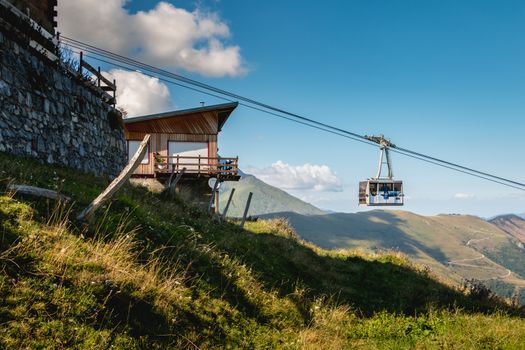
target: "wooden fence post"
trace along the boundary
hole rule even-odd
[[[170,177],[169,183],[167,189],[170,190],[171,188],[175,188],[177,184],[185,172],[186,171],[186,167],[183,167],[182,169],[177,175],[174,181],[172,182]]]
[[[246,205],[243,216],[240,226],[241,228],[241,230],[244,226],[249,209],[253,193],[251,191],[248,196],[247,202]]]
[[[135,154],[125,167],[121,172],[118,177],[114,179],[106,189],[98,196],[77,216],[77,220],[80,221],[84,220],[90,216],[101,204],[115,194],[118,190],[131,176],[135,170],[140,164],[148,150],[148,145],[151,134],[147,134],[144,138]]]
[[[215,197],[216,193],[217,190],[218,192],[218,186],[220,182],[219,178],[218,180],[217,178],[213,188],[210,200],[208,207],[208,211],[209,215],[211,213],[211,209],[212,205],[214,202]]]
[[[175,164],[171,164],[172,168],[171,170],[171,174],[170,176],[166,187],[169,188],[170,185],[175,174]],[[170,165],[168,161],[166,165],[166,166],[168,170]]]
[[[222,220],[223,222],[226,218],[227,212],[229,208],[231,202],[235,191],[235,188],[232,188],[232,189],[229,196],[227,203],[222,214]]]
[[[113,79],[113,88],[114,86],[113,95],[113,105],[115,108],[116,104],[116,92],[117,88],[116,83],[116,79]]]
[[[83,51],[81,51],[80,54],[79,63],[78,72],[80,76],[81,77],[82,77],[82,73],[83,57]]]
[[[99,65],[98,70],[97,81],[97,85],[100,89],[101,85],[100,83],[101,81],[100,77],[101,75],[101,69]]]

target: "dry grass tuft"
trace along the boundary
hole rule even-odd
[[[298,241],[300,240],[299,236],[288,220],[289,219],[283,218],[272,218],[274,219],[260,220],[257,224],[262,224],[264,229],[267,233],[271,233]]]
[[[312,306],[310,311],[312,315],[312,320],[310,325],[299,333],[298,341],[300,349],[321,349],[334,350],[347,348],[348,344],[347,334],[350,326],[355,317],[350,311],[350,308],[346,306],[332,306],[328,305],[322,300],[317,300]]]
[[[83,235],[75,235],[70,232],[70,224],[67,219],[69,209],[59,204],[49,219],[47,225],[42,227],[34,234],[25,237],[12,249],[18,252],[36,254],[42,257],[46,267],[52,270],[54,274],[67,278],[79,285],[86,284],[104,283],[133,290],[136,295],[145,299],[152,299],[154,305],[161,309],[166,309],[173,302],[179,299],[186,290],[184,271],[175,263],[168,264],[159,257],[151,254],[146,258],[141,258],[142,251],[135,237],[136,233],[134,229],[128,230],[125,216],[123,216],[111,239],[101,231],[97,231],[94,238],[85,239]]]

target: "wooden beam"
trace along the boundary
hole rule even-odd
[[[218,190],[218,185],[219,187],[220,180],[217,178],[212,191],[210,201],[208,207],[208,211],[209,215],[211,213],[211,209],[212,205],[214,202],[215,197]]]
[[[220,220],[220,213],[219,208],[220,202],[219,204],[220,198],[220,194],[218,189],[215,193],[214,204],[214,213],[218,215],[219,215],[219,222]]]
[[[8,190],[27,195],[47,198],[55,200],[70,202],[71,198],[52,190],[32,186],[24,185],[8,184],[7,187]]]
[[[173,172],[168,181],[168,185],[166,189],[168,191],[173,188],[174,189],[179,181],[182,177],[186,171],[186,168],[182,168],[182,169],[177,175],[173,181],[172,183],[171,179],[172,181]]]
[[[80,55],[79,62],[78,72],[82,78],[82,74],[83,60],[83,51],[80,51]]]
[[[150,134],[147,134],[144,138],[133,158],[129,161],[127,165],[121,172],[118,177],[113,180],[108,187],[87,206],[77,217],[77,221],[82,221],[90,217],[101,204],[112,197],[131,176],[135,170],[140,164],[143,159],[146,152],[147,152]]]
[[[116,90],[116,87],[114,83],[113,83],[102,75],[99,71],[99,70],[95,68],[85,61],[83,59],[81,62],[81,67],[85,68],[103,82],[109,87],[112,89],[108,91],[112,91]]]
[[[166,187],[165,185],[165,190],[170,189],[173,178],[175,174],[175,166],[176,165],[172,164],[172,169],[171,174],[169,178]],[[154,163],[153,165],[154,169],[157,165],[157,161],[156,158],[158,153],[155,153],[154,156]],[[169,163],[165,165],[168,170],[169,167]]]
[[[245,223],[246,219],[249,209],[250,206],[253,193],[251,191],[248,196],[248,197],[245,209],[244,211],[242,220],[240,225],[241,229],[243,228]]]
[[[232,189],[229,196],[227,203],[222,214],[222,220],[223,222],[226,218],[227,213],[231,202],[235,191],[235,188],[232,188]]]

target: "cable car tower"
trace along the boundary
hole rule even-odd
[[[359,183],[359,205],[376,206],[402,206],[404,203],[403,184],[401,180],[394,180],[392,163],[390,157],[389,148],[397,147],[382,135],[378,136],[364,136],[369,140],[379,144],[380,154],[378,168],[376,176],[368,179]],[[387,177],[381,176],[384,165],[387,167]]]

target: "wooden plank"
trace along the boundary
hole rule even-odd
[[[243,228],[245,223],[246,219],[249,209],[251,202],[251,201],[253,194],[254,193],[250,192],[249,193],[245,209],[244,211],[242,220],[240,225],[241,229]]]
[[[229,196],[227,203],[222,214],[222,220],[223,222],[226,218],[228,210],[234,194],[235,190],[235,188],[232,188],[232,189]]]
[[[87,206],[77,217],[77,221],[82,221],[90,217],[101,204],[112,197],[131,176],[134,171],[140,164],[146,152],[150,137],[149,134],[145,136],[133,158],[129,161],[127,165],[121,172],[118,177],[113,180],[108,187]]]
[[[182,115],[178,115],[171,117],[166,117],[155,119],[129,123],[125,126],[130,130],[135,131],[142,131],[152,133],[179,134],[198,135],[217,135],[217,122],[213,116],[206,115],[202,113],[192,113],[194,114]]]
[[[209,155],[211,157],[218,157],[218,151],[217,138],[216,136],[212,138],[211,137],[208,143]]]
[[[80,63],[82,68],[84,68],[88,70],[90,72],[95,75],[98,75],[98,70],[96,69],[84,60],[83,59]]]
[[[135,169],[134,174],[141,175],[146,175],[153,174],[153,172],[149,172],[148,170],[151,164],[151,157],[148,157],[148,163],[144,164],[140,163],[138,167]],[[128,137],[126,141],[139,141],[143,140],[146,135],[147,134],[143,134],[141,135],[133,135],[133,137]],[[150,139],[150,143],[149,147],[151,147],[151,137]]]
[[[171,179],[172,180],[173,173],[168,182],[168,190],[172,188],[175,188],[177,184],[182,177],[186,171],[186,168],[182,168],[182,169],[177,175],[174,181],[172,183]]]
[[[218,187],[220,182],[219,178],[218,180],[217,178],[213,188],[211,195],[210,201],[208,207],[208,212],[210,215],[211,211],[212,205],[214,202],[215,197],[218,190]]]
[[[232,174],[236,175],[239,171],[235,169],[229,170],[224,170],[210,169],[201,167],[200,171],[197,167],[193,167],[195,168],[187,168],[186,172],[189,173],[193,173],[198,174],[196,173],[207,174]],[[170,168],[166,168],[164,169],[156,169],[155,172],[160,173],[171,173],[171,172]],[[176,173],[178,169],[176,167],[175,171]],[[191,164],[194,166],[197,164]],[[180,165],[179,163],[179,167],[180,169]]]
[[[72,199],[55,191],[43,188],[26,185],[7,184],[7,189],[10,191],[14,191],[17,193],[34,196],[40,197],[67,202],[68,202]]]
[[[204,134],[192,134],[182,133],[182,132],[178,134],[164,134],[162,135],[166,135],[167,140],[171,141],[188,142],[208,142],[209,138],[214,135]],[[167,142],[166,145],[167,147]]]
[[[227,158],[225,157],[206,157],[202,156],[199,158],[203,159],[212,160],[229,160],[234,161],[238,159],[234,157]],[[182,159],[196,159],[199,157],[197,156],[179,156],[181,160]],[[162,157],[165,158],[172,158],[177,156],[170,156],[168,157]]]
[[[102,88],[103,90],[107,91],[114,91],[116,90],[116,86],[109,80],[99,73],[100,72],[84,60],[81,61],[81,66],[86,69],[93,74],[98,78],[104,82],[110,89],[109,90],[105,90],[103,86]]]
[[[82,75],[83,58],[83,51],[80,51],[79,58],[79,62],[78,73],[79,73],[81,77]]]

